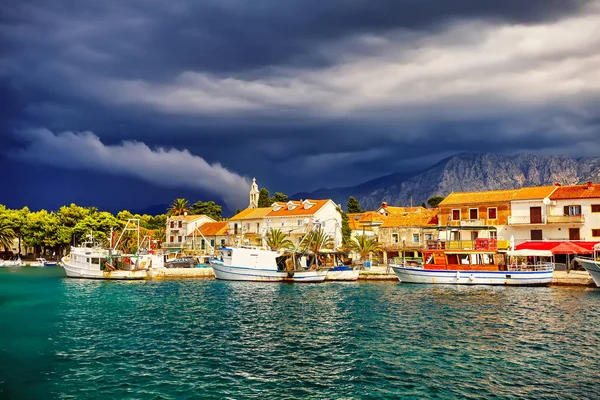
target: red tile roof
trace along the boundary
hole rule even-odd
[[[600,198],[600,184],[579,184],[581,185],[563,186],[557,187],[550,197],[551,200],[570,199]]]
[[[300,216],[313,215],[330,201],[329,199],[321,200],[307,200],[309,199],[303,201],[313,204],[309,209],[305,209],[303,203],[299,201],[290,201],[286,203],[273,203],[278,205],[282,207],[276,211],[271,206],[271,211],[266,214],[267,217],[287,217]],[[288,206],[289,204],[294,205],[293,209],[289,209]]]
[[[206,236],[223,236],[227,234],[227,225],[228,225],[226,221],[219,222],[208,222],[203,224],[199,227],[191,234],[187,237],[197,236],[198,237],[203,235]]]

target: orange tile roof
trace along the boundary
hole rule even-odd
[[[188,235],[188,237],[205,235],[203,236],[223,236],[227,234],[227,227],[228,225],[226,221],[222,221],[218,222],[209,222],[205,223],[198,227],[194,233]]]
[[[348,216],[348,220],[349,226],[351,230],[359,230],[370,231],[373,229],[372,228],[362,223],[361,219],[362,219],[365,213],[349,213]]]
[[[173,216],[169,217],[169,220],[180,220],[188,222],[193,221],[202,217],[204,217],[211,218],[202,214],[200,215],[186,215],[188,216],[183,215],[177,216]]]
[[[582,185],[563,186],[557,187],[550,197],[551,200],[570,199],[599,198],[600,198],[600,184],[591,184],[589,187],[588,184],[580,184]]]
[[[547,197],[551,195],[557,188],[556,186],[538,186],[534,187],[525,187],[521,188],[517,194],[511,200],[523,200],[542,199]]]
[[[514,198],[519,191],[519,189],[512,189],[510,190],[501,190],[477,192],[454,192],[448,195],[439,205],[440,207],[447,206],[459,205],[476,204],[495,203],[508,202]]]
[[[235,215],[229,219],[231,221],[249,219],[258,219],[262,218],[266,215],[271,211],[271,207],[261,207],[259,208],[248,208]]]
[[[363,215],[359,221],[363,223],[383,222],[386,217],[374,211],[370,211],[363,213]]]
[[[417,211],[400,213],[394,213],[387,217],[381,227],[381,228],[392,227],[415,226],[413,227],[428,226],[437,226],[438,222],[437,217],[439,213],[439,209],[426,209],[419,206]]]
[[[327,199],[323,200],[308,200],[303,200],[314,204],[313,206],[307,209],[304,208],[302,202],[298,201],[291,201],[287,203],[276,203],[283,207],[275,212],[271,206],[270,211],[266,216],[271,217],[277,217],[300,216],[313,215],[331,200]],[[287,204],[291,202],[297,206],[291,210],[288,209]]]

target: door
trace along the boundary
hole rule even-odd
[[[531,230],[531,240],[539,240],[539,241],[543,240],[543,234],[542,230]]]
[[[530,207],[530,223],[534,224],[537,223],[542,223],[542,208],[540,207]]]
[[[580,240],[580,229],[578,228],[569,228],[569,240]]]

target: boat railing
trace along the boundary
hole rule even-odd
[[[542,262],[534,264],[523,264],[525,263],[517,264],[514,263],[507,265],[507,270],[516,272],[521,271],[534,271],[538,272],[545,271],[554,271],[555,267],[554,263],[548,262]]]

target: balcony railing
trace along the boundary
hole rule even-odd
[[[498,249],[507,249],[510,245],[508,240],[500,240],[484,238],[480,238],[475,240],[450,240],[446,241],[440,240],[427,241],[425,245],[425,249],[466,250],[480,250],[485,251],[487,250],[494,251]]]
[[[508,224],[511,225],[518,225],[539,224],[545,224],[546,222],[546,216],[534,217],[532,219],[532,217],[528,215],[526,216],[509,216],[508,220]]]
[[[464,219],[460,220],[448,220],[448,224],[451,226],[485,226],[486,224],[486,220],[484,219]]]
[[[584,215],[559,215],[561,216],[554,215],[550,215],[547,219],[548,223],[552,223],[559,224],[563,223],[567,224],[571,223],[572,224],[582,224],[586,221]]]

